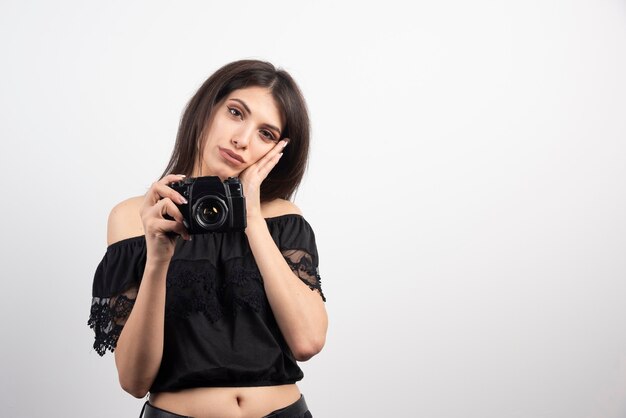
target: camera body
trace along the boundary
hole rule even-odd
[[[184,218],[184,224],[190,234],[200,234],[212,232],[244,231],[246,227],[246,210],[245,199],[243,195],[243,188],[238,178],[231,177],[223,181],[217,176],[204,176],[206,177],[189,178],[169,184],[171,187],[185,197],[187,204],[176,204]]]

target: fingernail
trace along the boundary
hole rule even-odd
[[[286,147],[289,142],[289,139],[285,139],[284,141],[283,148]]]
[[[180,200],[181,203],[183,204],[187,204],[188,202],[186,199],[181,197]]]
[[[281,153],[279,154],[278,155],[280,159],[283,155],[283,153]]]

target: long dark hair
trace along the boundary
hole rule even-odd
[[[216,104],[234,90],[255,86],[269,89],[283,114],[285,125],[282,132],[282,138],[289,138],[290,141],[277,165],[273,168],[261,185],[261,201],[269,201],[277,198],[290,199],[298,188],[307,166],[310,134],[310,125],[306,103],[299,88],[291,76],[284,70],[275,68],[271,63],[255,60],[240,60],[228,64],[220,68],[205,81],[187,104],[181,118],[174,148],[169,162],[161,177],[171,173],[191,176],[196,159],[201,158],[199,151],[204,131]]]

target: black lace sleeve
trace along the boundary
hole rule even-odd
[[[133,307],[145,265],[145,239],[141,237],[135,237],[112,244],[107,250],[94,275],[91,309],[88,324],[94,331],[95,337],[93,347],[98,354],[102,356],[109,350],[113,352],[122,329]]]
[[[270,228],[273,238],[278,245],[286,261],[293,271],[310,289],[319,293],[323,301],[327,301],[321,287],[321,279],[318,266],[319,262],[317,249],[314,232],[309,223],[301,215],[286,215],[275,219],[275,224],[270,223]]]
[[[313,256],[309,253],[303,250],[284,250],[282,253],[293,272],[306,284],[313,290],[317,289],[324,302],[326,299],[321,288],[321,279],[318,271],[318,267],[313,264]]]

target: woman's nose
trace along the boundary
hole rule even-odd
[[[253,131],[250,129],[243,129],[238,132],[232,137],[231,141],[233,145],[237,148],[247,148],[249,144],[252,139]]]

